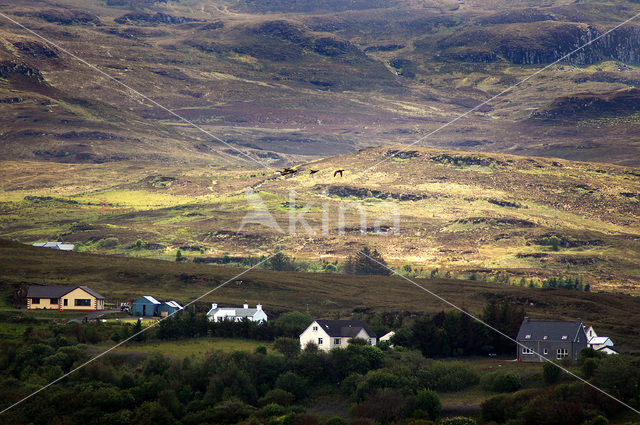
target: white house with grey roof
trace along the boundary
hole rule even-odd
[[[211,308],[207,313],[209,320],[215,322],[226,320],[241,321],[246,319],[247,320],[257,322],[267,322],[268,318],[267,314],[264,312],[261,304],[257,304],[255,308],[249,308],[249,303],[244,303],[243,308],[231,307],[219,307],[217,303],[213,303]]]
[[[540,362],[544,361],[541,357],[553,360],[560,360],[566,357],[576,360],[581,350],[587,347],[589,341],[583,325],[581,319],[572,322],[560,321],[547,321],[531,320],[526,316],[522,323],[516,339],[518,343],[517,348],[517,357],[519,361],[526,362]]]
[[[300,336],[300,342],[302,349],[310,343],[317,345],[320,350],[328,351],[334,348],[346,348],[352,338],[359,338],[367,341],[369,345],[376,345],[377,340],[376,335],[364,322],[352,320],[315,320]]]

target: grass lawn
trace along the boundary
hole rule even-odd
[[[190,356],[202,356],[215,351],[231,352],[236,351],[248,351],[253,352],[258,346],[266,346],[269,353],[273,353],[270,342],[240,339],[212,338],[196,338],[187,340],[171,341],[160,341],[156,340],[142,343],[134,342],[129,342],[114,350],[120,353],[143,354],[148,354],[159,353],[171,357],[178,358]],[[101,350],[105,350],[111,347],[111,344],[100,344],[92,347]]]

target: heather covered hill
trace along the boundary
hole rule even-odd
[[[614,8],[595,2],[577,4],[555,1],[542,6],[535,2],[422,2],[194,1],[166,2],[123,0],[77,2],[68,0],[43,7],[37,2],[22,0],[12,3],[6,12],[22,23],[226,141],[238,149],[278,164],[287,163],[282,154],[296,155],[295,160],[347,152],[371,145],[410,143],[626,19],[636,11],[634,2],[622,2]],[[7,158],[67,162],[106,162],[126,160],[171,161],[208,161],[220,155],[211,149],[230,149],[189,126],[161,108],[139,98],[40,39],[5,20],[0,20],[0,80],[3,138]],[[582,131],[575,129],[585,121],[578,115],[550,123],[530,122],[529,117],[561,97],[581,95],[598,96],[635,87],[640,79],[637,54],[638,26],[631,22],[541,75],[424,141],[425,146],[604,161],[637,166],[636,120],[613,120],[589,130],[595,140],[585,144]],[[625,144],[630,155],[622,155],[618,146]],[[231,148],[230,155],[243,156]]]
[[[425,275],[436,269],[445,274],[521,283],[540,282],[551,277],[578,278],[596,288],[636,292],[639,266],[637,262],[639,223],[640,178],[637,169],[609,165],[518,156],[413,148],[406,151],[398,147],[369,149],[296,165],[297,174],[284,177],[270,171],[200,167],[156,167],[128,162],[101,166],[50,164],[37,173],[20,169],[20,163],[5,162],[3,176],[2,235],[26,242],[61,238],[78,243],[79,250],[174,260],[178,249],[188,261],[215,263],[265,255],[272,246],[280,246],[288,255],[313,263],[342,263],[361,244],[376,247],[395,268],[408,263]],[[254,210],[258,197],[280,228],[256,224],[241,225],[245,215]],[[301,212],[311,231],[299,223],[294,234],[289,235],[289,214]],[[137,239],[149,245],[150,249],[135,249]],[[343,177],[333,175],[337,169],[345,169]],[[328,231],[323,231],[325,213],[328,220]],[[392,233],[383,237],[375,228]]]

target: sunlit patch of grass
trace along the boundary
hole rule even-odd
[[[193,202],[193,198],[185,196],[178,196],[161,193],[135,190],[119,190],[112,189],[103,191],[88,193],[71,197],[75,200],[85,203],[92,203],[108,205],[115,205],[139,209],[155,207],[168,207]]]
[[[244,351],[253,352],[260,346],[265,346],[270,353],[271,351],[271,343],[244,339],[208,338],[197,338],[177,341],[153,341],[141,343],[134,343],[122,345],[116,349],[118,352],[151,354],[158,353],[173,357],[202,356],[215,351],[231,352],[236,351]],[[98,346],[102,348],[109,348],[105,346]]]

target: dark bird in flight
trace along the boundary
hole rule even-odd
[[[320,171],[319,170],[315,170],[311,169],[310,172],[311,175],[316,173]]]
[[[345,171],[344,169],[339,169],[334,172],[334,177],[336,177],[339,173],[341,178],[343,175],[344,170]]]
[[[298,171],[290,168],[285,168],[281,171],[279,171],[282,176],[284,176],[296,173]]]

